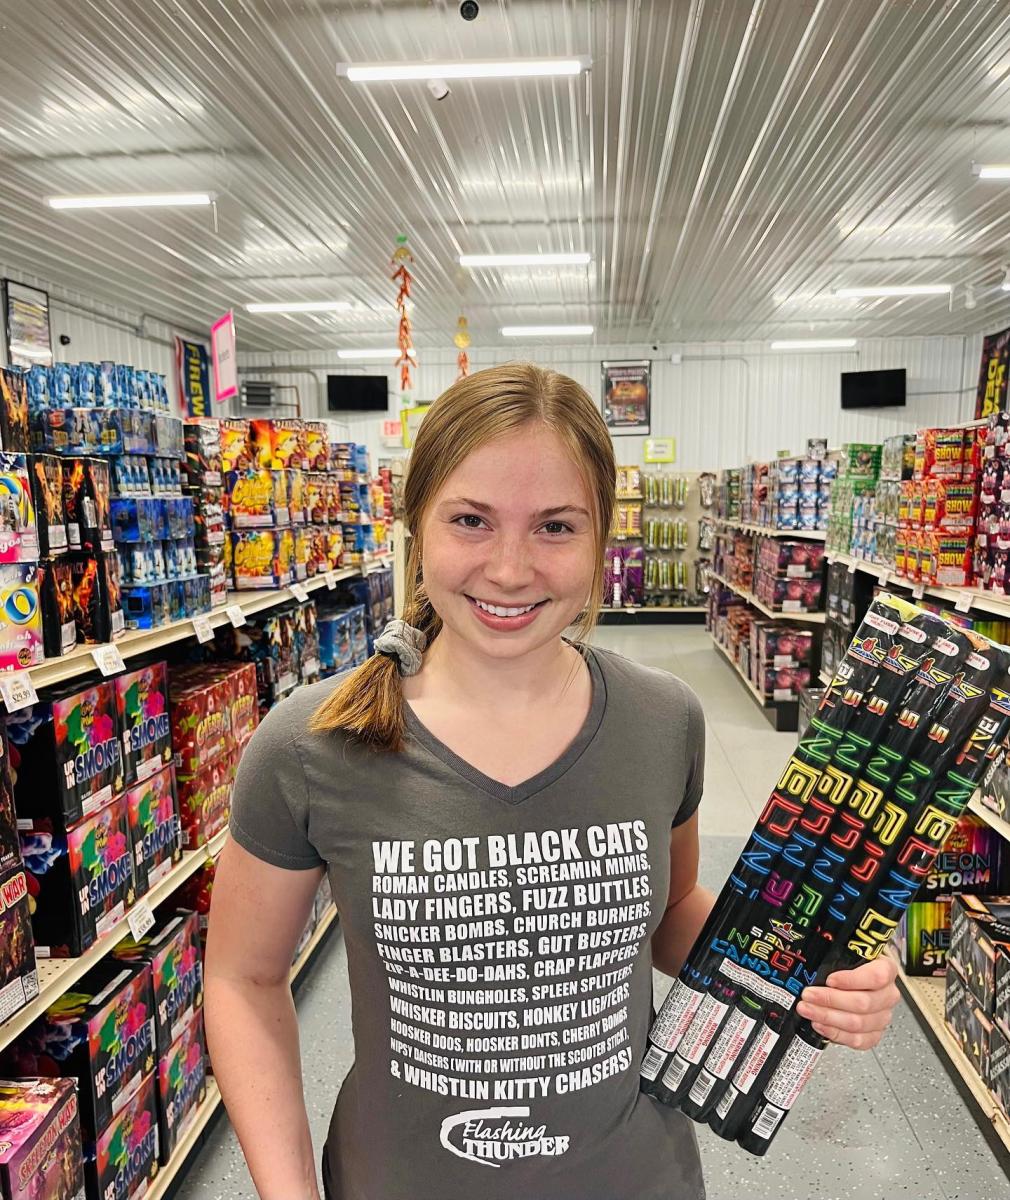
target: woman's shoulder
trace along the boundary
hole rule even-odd
[[[343,674],[314,683],[299,686],[273,706],[261,721],[251,737],[258,751],[284,753],[292,750],[303,751],[310,748],[317,736],[310,731],[310,722],[315,712],[343,680]],[[325,736],[332,744],[335,736],[332,732]]]
[[[686,708],[692,716],[702,714],[701,704],[693,690],[681,679],[669,671],[634,661],[612,650],[591,646],[588,650],[596,659],[607,688],[608,700],[625,701],[638,706],[648,705],[665,712],[683,712]]]

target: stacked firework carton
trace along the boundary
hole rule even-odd
[[[805,986],[822,983],[831,972],[873,960],[881,955],[990,763],[997,758],[1010,727],[1010,651],[904,601],[883,595],[873,602],[712,911],[650,1033],[651,1045],[641,1067],[643,1089],[756,1154],[764,1154],[813,1070],[827,1042],[794,1009]]]

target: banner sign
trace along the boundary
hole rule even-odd
[[[650,431],[651,399],[651,364],[648,360],[627,362],[602,362],[603,396],[603,413],[606,424],[615,435],[648,435]]]
[[[200,417],[209,415],[210,401],[208,352],[204,344],[176,336],[176,361],[178,373],[181,403],[184,414],[191,417]]]
[[[975,420],[988,418],[991,414],[1007,410],[1008,362],[1010,358],[1010,327],[998,333],[986,336],[983,340],[976,403]]]
[[[7,362],[12,366],[29,367],[39,365],[51,365],[53,361],[49,315],[49,301],[47,292],[9,280],[3,280]]]
[[[239,394],[238,390],[235,325],[233,311],[230,311],[211,326],[211,347],[214,375],[215,400],[219,404]]]

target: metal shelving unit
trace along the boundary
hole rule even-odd
[[[785,538],[797,540],[826,541],[826,530],[784,530],[722,518],[715,518],[718,525],[748,533],[779,538]]]
[[[767,700],[743,672],[725,647],[713,637],[713,646],[725,659],[774,729],[778,732],[796,731],[798,727],[798,700],[784,701]]]
[[[1003,617],[1010,618],[1010,597],[1002,598],[994,594],[971,588],[915,583],[896,574],[893,567],[864,560],[839,552],[829,552],[826,556],[829,562],[839,562],[847,564],[851,571],[871,575],[883,585],[910,589],[913,598],[917,599],[927,595],[931,598],[948,601],[962,611],[974,610]]]
[[[752,593],[713,571],[709,573],[712,578],[730,589],[740,596],[749,604],[756,608],[764,615],[771,619],[803,624],[823,624],[825,620],[825,612],[789,612],[770,609]]]

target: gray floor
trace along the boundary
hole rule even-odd
[[[767,1158],[758,1160],[700,1128],[699,1133],[710,1200],[855,1200],[890,1200],[902,1196],[923,1200],[1007,1200],[1010,1185],[911,1014],[902,1005],[882,1045],[870,1054],[830,1048]],[[674,671],[699,694],[708,718],[706,790],[701,812],[703,883],[720,888],[796,737],[773,732],[700,627],[652,627],[637,629],[602,629],[596,641],[641,661]],[[315,1146],[321,1146],[340,1079],[351,1063],[350,1010],[342,942],[335,936],[299,993],[306,1100]],[[180,1200],[255,1200],[254,1192],[231,1128],[222,1120],[179,1192]],[[669,981],[656,975],[657,1001],[665,995]]]

